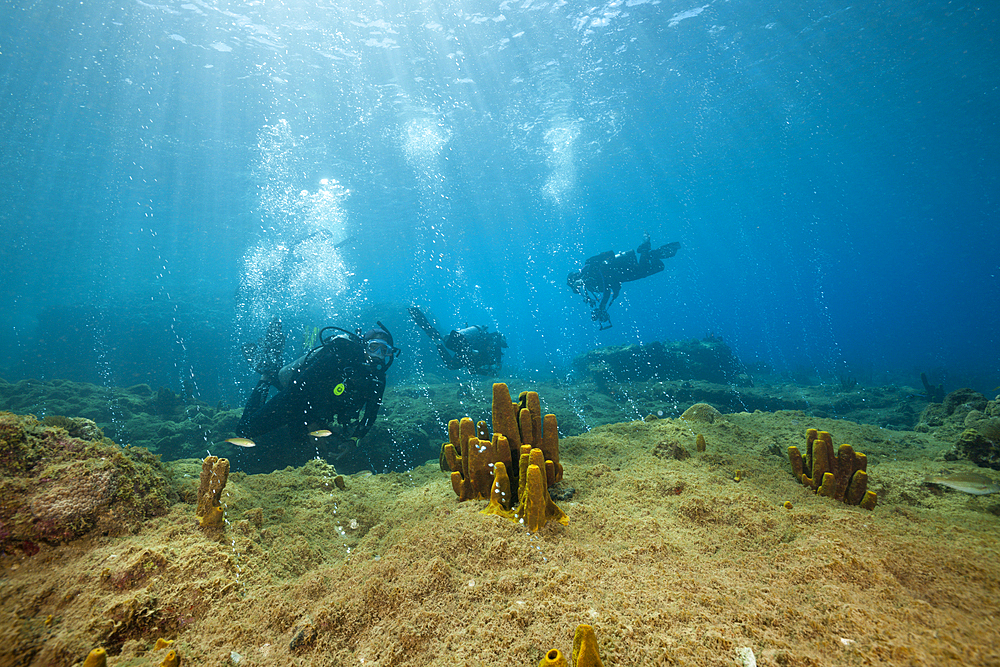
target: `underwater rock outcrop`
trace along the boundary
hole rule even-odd
[[[691,406],[681,415],[681,419],[686,421],[699,422],[710,424],[723,420],[724,416],[713,406],[706,403],[696,403]]]
[[[953,427],[960,426],[970,412],[987,412],[988,401],[984,395],[969,388],[961,388],[946,395],[937,402],[930,402],[921,413],[916,430],[923,433],[944,425],[949,425]]]
[[[31,416],[24,417],[0,412],[0,551],[19,549],[28,554],[37,552],[40,543],[58,543],[78,538],[92,531],[113,536],[129,532],[149,517],[165,514],[170,502],[171,491],[158,459],[143,448],[120,447],[106,438],[92,421],[78,418],[48,417],[41,421]]]
[[[834,456],[832,437],[830,433],[808,428],[805,460],[796,446],[789,446],[788,453],[794,476],[805,486],[820,495],[824,495],[851,505],[857,505],[870,510],[874,509],[877,501],[876,493],[867,490],[867,456],[854,451],[850,444],[842,444]]]
[[[47,414],[77,415],[73,418],[47,416],[44,420],[48,425],[51,419],[71,421],[84,418],[99,427],[105,436],[121,444],[141,444],[166,460],[200,457],[205,442],[221,441],[235,430],[241,415],[241,409],[229,409],[221,405],[211,406],[188,394],[177,394],[163,387],[154,390],[144,383],[125,388],[111,388],[66,380],[23,380],[13,384],[0,379],[0,409],[19,414],[35,413],[43,405]],[[68,429],[75,438],[94,439],[83,434],[77,434]]]
[[[699,380],[714,383],[745,387],[753,386],[753,382],[743,365],[728,346],[721,339],[712,337],[702,340],[653,342],[648,344],[603,347],[585,352],[574,359],[573,365],[580,372],[592,378],[600,390],[604,391],[613,384],[638,381]]]
[[[979,466],[1000,470],[1000,399],[987,402],[979,408],[975,407],[969,410],[964,419],[964,428],[952,450],[945,455],[946,460],[967,459]]]
[[[499,515],[525,524],[529,531],[537,533],[550,519],[568,525],[568,518],[551,499],[547,487],[562,480],[563,468],[559,461],[557,421],[555,415],[541,415],[540,401],[537,392],[522,392],[517,403],[512,402],[507,384],[496,382],[493,386],[492,435],[485,421],[474,423],[469,417],[449,421],[449,442],[442,444],[440,463],[442,470],[450,471],[453,488],[460,501],[489,498],[489,504],[483,513]],[[518,487],[512,487],[507,470],[517,461]]]

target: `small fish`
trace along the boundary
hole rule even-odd
[[[236,446],[248,448],[257,446],[252,440],[246,438],[238,437],[230,438],[225,441]]]
[[[925,478],[925,482],[944,486],[973,495],[985,495],[1000,492],[1000,486],[989,477],[976,473],[958,473],[953,475],[943,476],[929,476]]]
[[[327,437],[332,435],[332,431],[324,429],[316,430],[309,433],[310,436],[315,437]]]

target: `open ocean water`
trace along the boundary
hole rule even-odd
[[[278,315],[290,333],[286,361],[316,325],[366,329],[381,319],[403,351],[388,384],[449,377],[429,341],[405,314],[412,304],[428,309],[444,329],[483,323],[507,336],[505,370],[526,377],[573,380],[572,359],[603,346],[722,337],[751,372],[836,384],[839,378],[920,387],[920,372],[949,390],[966,385],[991,397],[1000,383],[1000,128],[1000,9],[990,3],[886,1],[872,3],[618,0],[600,3],[527,0],[492,2],[223,2],[5,2],[0,5],[0,313],[0,378],[67,379],[113,387],[162,386],[209,403],[240,406],[257,378],[240,352]],[[656,246],[677,240],[682,248],[661,273],[624,286],[608,330],[599,331],[586,304],[566,286],[566,274],[594,254],[637,247],[647,232]]]

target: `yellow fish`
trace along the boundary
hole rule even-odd
[[[316,430],[309,433],[310,436],[315,437],[327,437],[332,435],[332,431],[325,429]]]
[[[257,445],[251,440],[246,438],[238,437],[230,438],[225,441],[236,446],[249,448]]]
[[[1000,487],[989,477],[976,473],[959,473],[947,476],[930,476],[925,478],[925,482],[944,486],[973,495],[983,495],[1000,492]]]

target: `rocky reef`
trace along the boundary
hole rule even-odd
[[[701,340],[670,341],[620,346],[607,346],[588,351],[576,357],[573,368],[593,379],[600,389],[625,381],[668,380],[698,380],[741,387],[753,386],[752,379],[743,365],[721,338],[711,337]]]
[[[953,410],[952,415],[956,415],[961,421],[963,428],[953,449],[946,457],[950,459],[967,459],[979,466],[1000,470],[1000,400],[985,401],[981,394],[959,405],[963,411]]]
[[[190,665],[429,665],[480,664],[485,667],[574,664],[579,665],[748,665],[748,653],[762,665],[955,664],[957,645],[964,665],[992,665],[998,643],[1000,567],[995,557],[998,495],[973,496],[923,483],[924,474],[969,470],[972,463],[939,461],[951,445],[932,436],[789,412],[726,412],[696,404],[680,418],[631,419],[559,439],[559,461],[576,492],[563,506],[573,520],[534,533],[518,522],[483,517],[480,502],[460,502],[437,460],[402,473],[345,475],[320,459],[261,475],[224,471],[201,457],[149,465],[148,475],[165,480],[142,491],[144,454],[106,442],[89,420],[3,416],[4,478],[42,485],[40,470],[63,463],[99,470],[115,460],[119,490],[131,478],[143,494],[167,493],[168,512],[137,523],[146,509],[113,494],[96,516],[121,508],[128,521],[103,534],[100,520],[76,539],[38,540],[35,554],[16,546],[0,554],[0,664],[72,667],[98,648],[112,667],[167,665],[170,652]],[[790,480],[786,450],[802,442],[807,423],[865,451],[880,505],[876,512],[853,511]],[[224,529],[208,530],[195,520],[200,490],[211,518],[222,512]],[[567,391],[545,392],[546,410],[565,410]],[[583,622],[596,633],[588,639],[568,643]],[[545,462],[534,464],[537,482],[549,472]],[[683,446],[690,456],[662,456]],[[698,452],[699,434],[708,446]]]
[[[42,381],[27,379],[13,384],[0,380],[0,408],[19,414],[73,415],[91,420],[101,428],[103,435],[119,443],[141,445],[158,454],[166,454],[168,458],[199,458],[204,455],[205,445],[223,440],[233,434],[242,409],[232,409],[223,405],[212,406],[189,395],[176,393],[164,386],[155,390],[144,384],[123,388],[111,388],[65,380]]]
[[[601,425],[647,417],[676,418],[694,403],[709,403],[724,412],[800,410],[816,418],[846,419],[901,430],[912,430],[928,402],[918,388],[902,385],[858,383],[848,390],[839,383],[803,384],[781,376],[755,373],[753,387],[698,379],[631,379],[601,372],[594,376],[578,370],[563,377],[528,378],[513,376],[490,378],[469,377],[459,382],[428,376],[425,383],[393,373],[375,426],[356,446],[316,441],[297,442],[283,429],[258,440],[256,448],[247,452],[223,442],[233,435],[243,408],[208,404],[189,394],[140,384],[125,388],[111,388],[63,380],[0,382],[0,409],[22,414],[54,415],[67,414],[92,419],[114,442],[144,447],[168,460],[203,458],[207,453],[228,457],[237,469],[253,473],[304,465],[317,454],[336,464],[341,473],[403,471],[439,456],[439,445],[452,416],[489,414],[494,380],[516,387],[528,382],[546,397],[546,410],[557,416],[560,437],[579,435]],[[925,413],[920,428],[938,431],[946,417],[941,403]],[[721,355],[720,341],[659,344],[670,349],[705,347]],[[948,437],[957,440],[965,424],[950,428]],[[970,408],[959,402],[954,409],[963,419]],[[580,358],[600,359],[598,351]],[[609,359],[626,358],[607,351]]]

